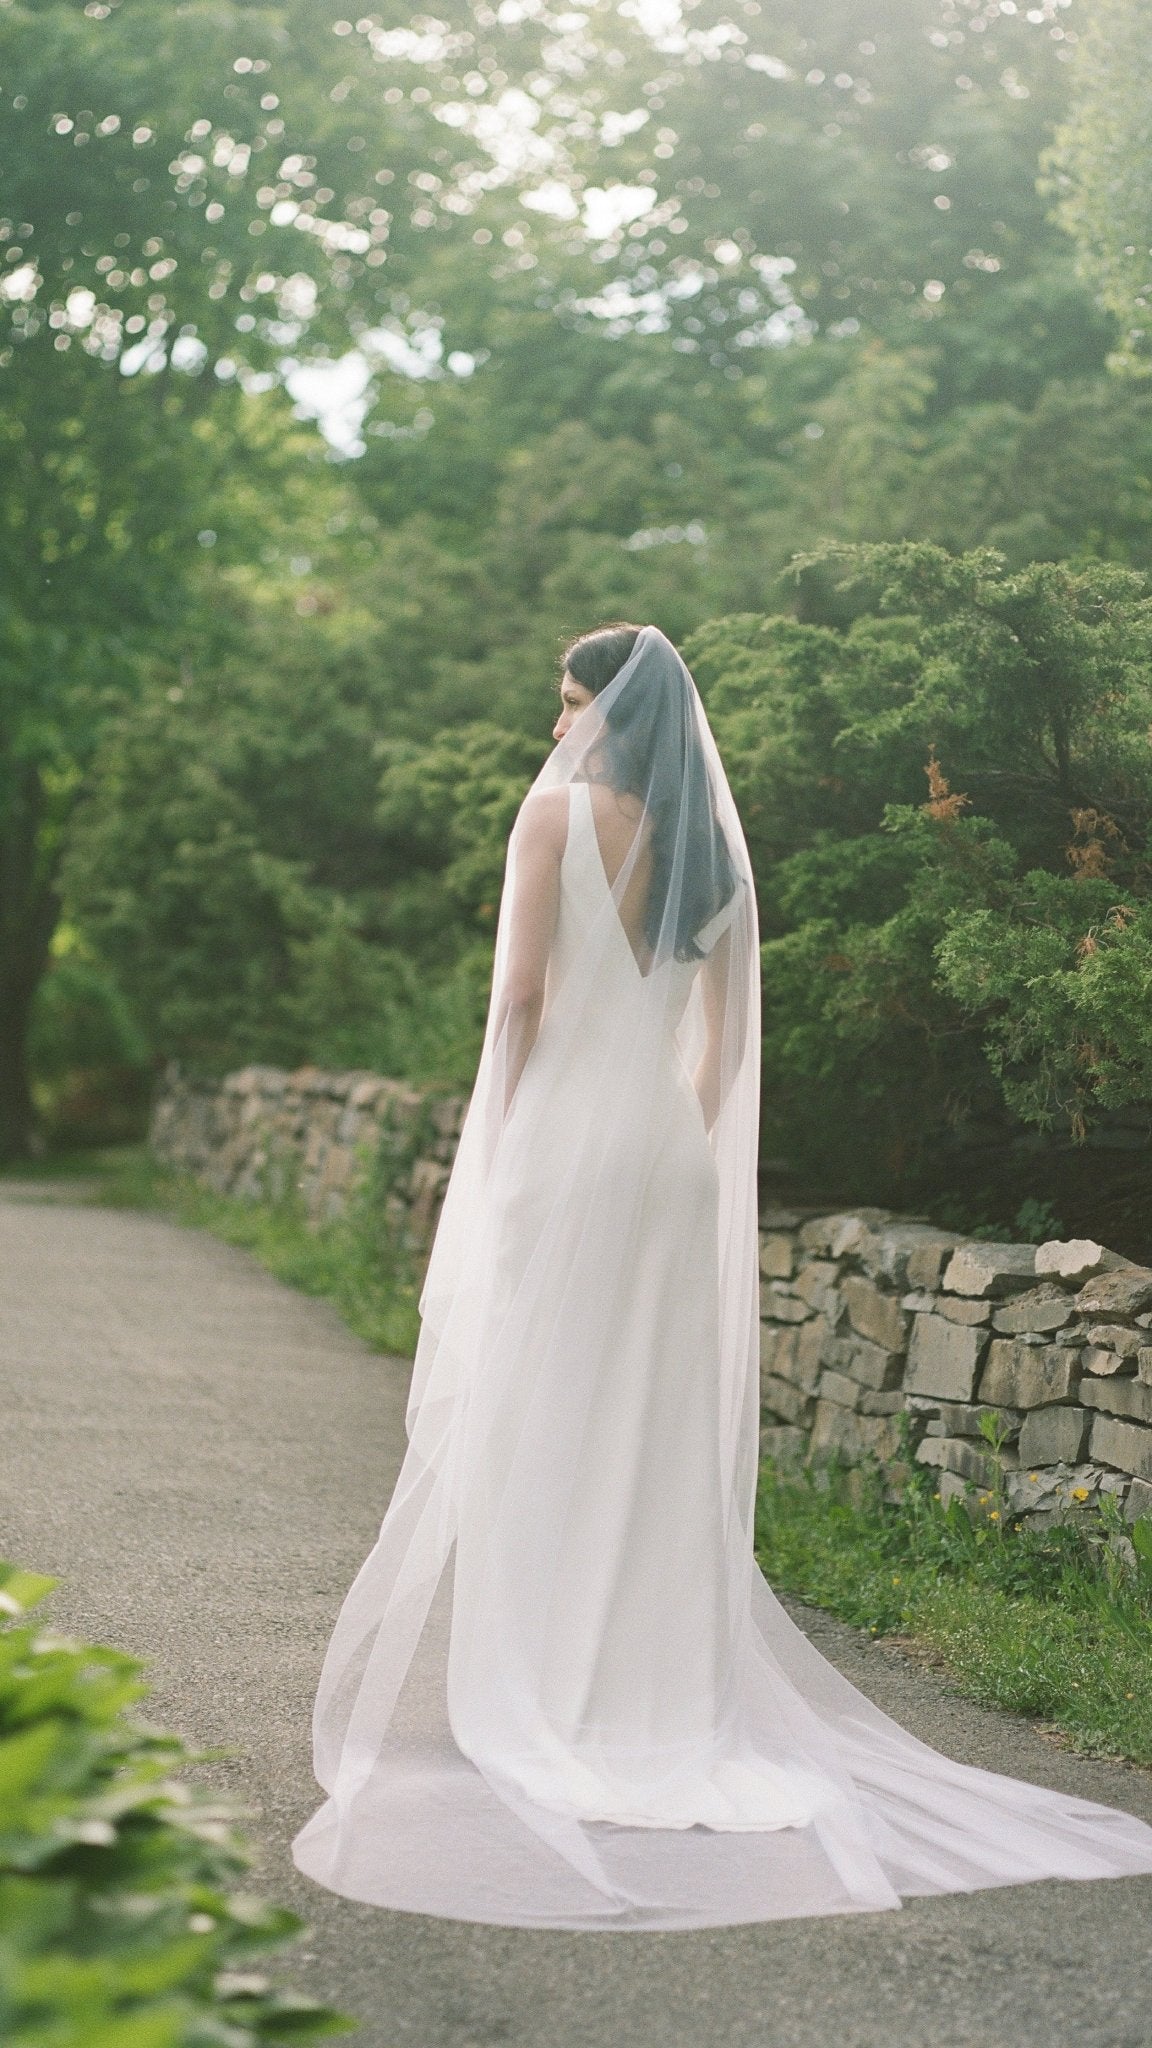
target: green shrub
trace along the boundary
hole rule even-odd
[[[54,1581],[0,1563],[0,1789],[0,2038],[7,2048],[257,2048],[257,2044],[298,2043],[345,2031],[356,2023],[307,1999],[273,1988],[251,1963],[298,1932],[296,1916],[232,1890],[249,1865],[228,1809],[171,1778],[174,1768],[194,1760],[179,1739],[137,1722],[130,1711],[146,1691],[138,1661],[116,1650],[61,1640],[26,1618]]]
[[[1105,1111],[1152,1101],[1152,748],[1152,597],[1144,577],[1109,564],[1037,562],[1014,572],[990,549],[956,557],[933,545],[905,543],[829,550],[801,565],[838,584],[849,622],[838,630],[750,613],[712,621],[686,643],[744,819],[757,876],[763,933],[766,1146],[827,1186],[900,1199],[924,1184],[949,1185],[939,1159],[975,1129],[1006,1132],[1023,1124],[1078,1137]]]
[[[105,1144],[137,1137],[144,1132],[153,1077],[149,1047],[114,979],[90,957],[74,931],[66,927],[57,934],[58,943],[51,968],[39,984],[32,1009],[28,1049],[34,1098],[45,1136],[52,1146]]]

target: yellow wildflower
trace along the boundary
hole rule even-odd
[[[1079,1487],[1072,1490],[1072,1498],[1079,1502],[1085,1502],[1089,1497],[1089,1489],[1085,1487]]]
[[[989,1520],[994,1522],[999,1521],[1000,1517],[999,1511],[994,1510],[989,1513]]]

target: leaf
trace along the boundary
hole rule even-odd
[[[0,1613],[14,1616],[27,1612],[38,1604],[59,1582],[53,1577],[32,1573],[0,1561]]]
[[[48,1721],[0,1741],[0,1829],[9,1828],[20,1818],[21,1803],[30,1791],[43,1780],[49,1760],[68,1747],[67,1732],[55,1721]]]

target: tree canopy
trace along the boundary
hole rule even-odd
[[[697,660],[755,850],[767,940],[768,1088],[810,1103],[792,1147],[818,1168],[821,1090],[868,1088],[892,1126],[891,1161],[924,1151],[944,1076],[950,1116],[1087,1117],[1135,1086],[1143,1054],[1068,1021],[1143,929],[1140,915],[1082,921],[1091,888],[1141,891],[1143,577],[1152,566],[1152,397],[1109,365],[1136,352],[1141,104],[1126,0],[1011,8],[976,0],[789,1],[554,8],[542,0],[457,0],[434,16],[345,18],[312,0],[269,6],[152,0],[20,0],[1,6],[0,520],[11,570],[0,630],[0,1152],[30,1143],[29,1043],[44,1111],[86,1041],[93,1066],[318,1057],[467,1082],[475,1053],[508,822],[548,743],[559,652],[568,638],[607,618],[653,618]],[[1035,874],[1063,953],[1048,1013],[1015,973]],[[333,442],[313,424],[322,367],[353,395]],[[924,813],[929,759],[969,804],[948,821]],[[1123,208],[1107,209],[1111,134],[1131,176]],[[893,1078],[904,1070],[920,1107],[910,1121]]]

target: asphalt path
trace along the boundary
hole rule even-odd
[[[54,1626],[123,1647],[147,1659],[154,1690],[147,1713],[197,1745],[229,1745],[231,1756],[201,1770],[248,1809],[261,1889],[305,1914],[310,1932],[276,1973],[359,2016],[361,2048],[989,2048],[1152,2048],[1152,1878],[1089,1884],[1045,1883],[909,1903],[899,1912],[688,1933],[572,1935],[490,1928],[381,1911],[336,1898],[297,1875],[289,1841],[319,1800],[310,1772],[310,1713],[320,1662],[340,1601],[374,1538],[401,1455],[406,1364],[370,1353],[327,1307],[284,1288],[244,1254],[156,1217],[84,1204],[69,1188],[0,1182],[0,1554],[63,1580],[48,1609]],[[794,1610],[820,1649],[891,1714],[954,1757],[1132,1810],[1152,1823],[1152,1773],[1065,1753],[1024,1722],[973,1707],[930,1670],[821,1615]]]

